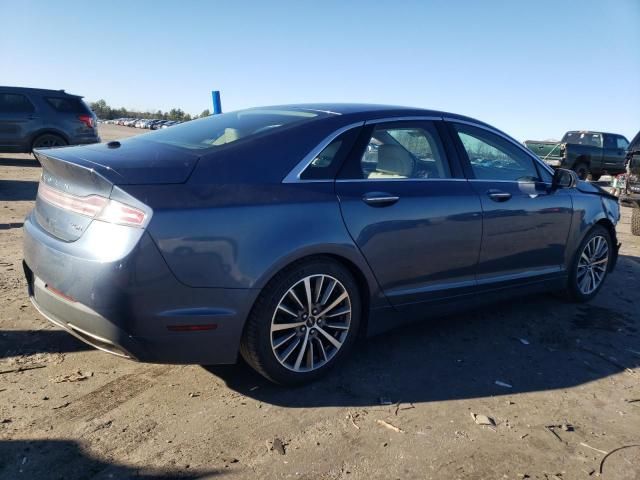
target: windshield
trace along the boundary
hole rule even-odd
[[[584,132],[567,132],[563,138],[561,142],[571,144],[576,144],[592,146],[602,148],[602,136],[600,133]]]
[[[215,115],[173,126],[169,129],[158,130],[140,137],[141,140],[163,143],[190,149],[208,149],[218,147],[265,132],[303,122],[318,117],[320,113],[290,109],[250,109]]]

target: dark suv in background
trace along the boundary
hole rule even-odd
[[[47,90],[43,89],[0,86],[0,152],[30,153],[34,148],[96,143],[101,141],[97,131],[97,118],[80,96],[69,94],[62,90]]]

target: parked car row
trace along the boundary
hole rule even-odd
[[[181,123],[181,121],[154,119],[128,118],[118,118],[120,119],[107,120],[103,122],[107,124],[112,124],[126,126],[130,127],[147,129],[156,130],[162,128],[167,128],[174,125]]]

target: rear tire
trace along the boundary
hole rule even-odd
[[[590,173],[588,165],[584,163],[580,163],[576,165],[575,165],[573,169],[574,171],[577,175],[580,180],[587,180],[591,174]]]
[[[637,206],[633,208],[631,219],[631,233],[636,236],[640,236],[640,206]]]
[[[588,301],[595,297],[605,282],[614,249],[611,237],[607,229],[600,225],[596,225],[590,230],[581,243],[574,256],[569,275],[567,287],[567,292],[569,299],[580,303]]]
[[[39,136],[33,141],[31,150],[38,148],[44,148],[62,146],[66,146],[68,143],[63,138],[58,135],[52,134],[44,134]]]
[[[241,343],[240,352],[245,361],[266,378],[278,384],[291,385],[307,383],[318,379],[343,360],[352,347],[356,339],[361,317],[361,300],[357,283],[349,271],[341,264],[327,257],[319,257],[295,263],[276,275],[267,285],[258,298],[249,315]]]

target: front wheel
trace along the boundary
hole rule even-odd
[[[309,382],[319,378],[343,359],[355,341],[361,318],[361,302],[358,287],[351,273],[343,266],[334,260],[322,257],[294,264],[277,275],[268,284],[256,302],[249,316],[241,344],[241,355],[258,372],[275,383],[291,385]]]
[[[613,251],[612,239],[606,228],[596,225],[585,237],[576,252],[569,276],[567,290],[571,299],[580,302],[585,302],[591,300],[601,288],[606,278]]]

